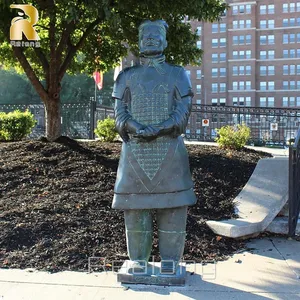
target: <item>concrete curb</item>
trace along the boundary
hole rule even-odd
[[[275,157],[273,158],[266,158],[259,161],[254,171],[247,184],[236,198],[238,219],[234,219],[219,221],[206,221],[207,224],[216,234],[229,237],[236,238],[251,235],[265,230],[281,210],[288,199],[288,157]]]

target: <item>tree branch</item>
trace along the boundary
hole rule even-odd
[[[62,54],[63,50],[67,44],[69,38],[73,30],[75,29],[75,24],[73,20],[72,22],[68,23],[65,28],[63,32],[59,43],[57,47],[56,52],[59,64],[60,66],[62,58]]]
[[[96,20],[89,24],[89,25],[86,30],[83,34],[79,41],[75,46],[73,45],[71,46],[69,51],[66,56],[65,59],[60,68],[58,76],[59,78],[59,82],[61,81],[67,69],[73,58],[76,53],[80,48],[81,47],[88,36],[92,31],[96,25],[98,25],[101,21],[103,19],[97,18]]]
[[[46,75],[49,73],[49,64],[47,59],[43,52],[40,48],[35,47],[34,50],[42,65],[44,71]]]
[[[27,76],[38,93],[42,100],[46,100],[49,98],[48,95],[48,94],[39,80],[31,66],[27,60],[24,54],[22,49],[18,47],[13,47],[13,51],[15,55],[19,61],[25,72]]]

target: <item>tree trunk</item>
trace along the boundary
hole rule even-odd
[[[60,99],[58,98],[56,99],[49,99],[45,102],[46,122],[46,136],[49,141],[54,141],[61,136],[61,114]]]

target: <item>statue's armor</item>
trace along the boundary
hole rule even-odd
[[[112,208],[123,209],[143,209],[176,207],[194,204],[196,200],[193,189],[188,160],[188,155],[180,133],[176,135],[162,136],[150,142],[143,142],[130,135],[129,142],[123,143],[115,187],[115,194]],[[143,125],[155,125],[167,120],[176,107],[176,101],[181,101],[182,97],[192,95],[190,82],[184,69],[178,66],[162,63],[160,71],[153,67],[139,65],[126,69],[120,73],[114,87],[113,97],[122,101],[132,119]]]

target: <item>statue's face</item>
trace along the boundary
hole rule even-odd
[[[162,54],[167,44],[165,39],[163,35],[160,31],[158,26],[154,25],[149,25],[145,27],[144,26],[143,30],[139,45],[140,47],[140,52],[141,54],[150,55],[155,55]]]

